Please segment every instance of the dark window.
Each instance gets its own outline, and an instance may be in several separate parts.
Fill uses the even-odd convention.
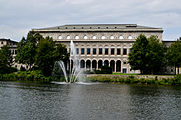
[[[76,54],[79,54],[79,48],[76,48]]]
[[[126,62],[123,62],[123,64],[126,64]]]
[[[84,48],[81,48],[81,54],[84,54]]]
[[[102,48],[99,48],[99,54],[102,54]]]
[[[17,54],[17,50],[15,50],[15,54]]]
[[[117,55],[121,55],[121,49],[119,48],[117,48]]]
[[[87,54],[90,54],[90,48],[87,48]]]
[[[124,48],[123,51],[123,55],[127,55],[127,49]]]
[[[105,55],[108,55],[108,48],[105,48]]]
[[[127,69],[125,68],[123,68],[123,73],[127,73]]]
[[[95,56],[96,52],[96,48],[93,48],[93,53]]]
[[[3,44],[3,41],[0,43]]]
[[[111,55],[114,55],[114,48],[111,48]]]

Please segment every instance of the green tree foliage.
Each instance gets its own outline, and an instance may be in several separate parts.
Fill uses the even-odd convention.
[[[153,36],[153,35],[149,37],[148,40],[149,42],[147,47],[148,51],[147,56],[146,56],[148,59],[147,58],[148,62],[148,72],[152,74],[158,74],[165,65],[166,63],[166,54],[165,54],[167,49],[165,45],[164,44],[159,42],[159,40],[157,36]]]
[[[11,65],[12,67],[13,59],[11,53],[11,52],[7,46],[5,44],[5,47],[4,45],[0,51],[0,73],[9,73],[10,71]]]
[[[168,64],[172,66],[174,66],[178,68],[179,68],[181,65],[181,38],[179,38],[176,42],[172,43],[170,47],[169,47],[167,52]],[[179,69],[178,69],[178,73],[179,73]]]
[[[155,36],[150,36],[147,40],[146,36],[141,34],[136,40],[136,41],[131,49],[131,53],[129,55],[129,63],[131,67],[131,69],[136,70],[140,70],[141,74],[158,74],[161,68],[165,65],[165,60],[166,62],[165,56],[166,48],[164,44],[159,42],[159,39]]]
[[[52,72],[55,61],[61,60],[65,61],[69,60],[68,59],[67,49],[63,45],[59,44],[55,45],[52,39],[52,38],[47,37],[44,39],[40,40],[39,44],[38,42],[37,53],[35,57],[35,63],[38,67],[43,73],[43,74],[47,76],[51,75],[51,71]]]
[[[136,40],[136,41],[131,49],[131,53],[129,55],[129,63],[131,67],[131,69],[136,70],[140,70],[141,74],[146,74],[147,71],[146,71],[149,65],[148,64],[147,58],[146,56],[148,52],[147,48],[148,44],[148,40],[147,40],[146,36],[141,34]]]
[[[44,38],[40,35],[40,34],[33,31],[32,31],[30,32],[29,32],[26,39],[23,37],[21,41],[18,44],[16,59],[16,61],[22,64],[26,64],[30,66],[30,70],[35,61],[36,50],[38,41],[39,41]]]

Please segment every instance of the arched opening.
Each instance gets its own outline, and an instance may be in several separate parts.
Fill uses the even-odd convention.
[[[89,69],[90,69],[91,63],[90,59],[89,61],[88,59],[86,62],[86,68]]]
[[[103,62],[104,61],[100,60],[98,62],[98,68],[99,70],[102,66]]]
[[[115,61],[113,60],[111,60],[110,64],[110,68],[111,67],[113,72],[115,72]]]
[[[97,62],[98,61],[94,60],[92,62],[92,68],[96,70],[97,66]]]
[[[86,61],[82,60],[80,62],[80,68],[85,68],[85,62]]]
[[[109,66],[109,61],[107,60],[104,61],[104,66]]]
[[[116,63],[116,72],[121,72],[121,61],[119,59]]]

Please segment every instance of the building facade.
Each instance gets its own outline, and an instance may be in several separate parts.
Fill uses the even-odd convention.
[[[13,59],[13,65],[11,66],[18,68],[16,69],[20,69],[21,66],[28,68],[28,66],[21,64],[19,64],[15,62],[15,58],[17,53],[17,49],[18,43],[19,42],[8,39],[3,39],[5,38],[1,39],[0,40],[0,49],[5,45],[6,45],[10,48],[9,49],[11,52]]]
[[[113,72],[130,73],[139,73],[139,71],[131,70],[131,68],[129,64],[128,63],[128,55],[131,51],[130,49],[134,43],[137,37],[141,34],[143,34],[149,37],[152,35],[157,35],[161,43],[162,39],[162,35],[163,31],[162,28],[156,28],[144,26],[142,26],[134,24],[82,24],[80,25],[66,25],[54,27],[38,29],[33,29],[33,31],[38,32],[44,37],[48,36],[52,37],[54,41],[59,42],[66,45],[66,46],[69,52],[70,47],[70,43],[71,39],[74,42],[76,49],[77,54],[79,58],[80,67],[83,69],[90,70],[96,70],[100,69],[102,65],[107,65],[111,67]]]

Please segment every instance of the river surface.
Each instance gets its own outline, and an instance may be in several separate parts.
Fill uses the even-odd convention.
[[[4,82],[0,81],[0,120],[181,120],[181,87],[161,86],[147,86],[137,85],[103,84],[44,84],[9,82]]]

